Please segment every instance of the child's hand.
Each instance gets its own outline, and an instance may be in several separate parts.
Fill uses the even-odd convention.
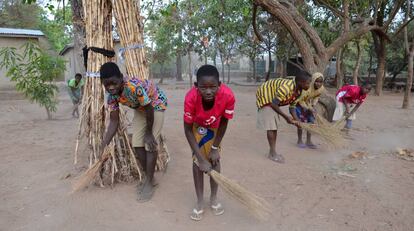
[[[209,156],[213,166],[215,166],[219,161],[220,157],[219,153],[217,149],[211,149],[210,154],[209,152]]]
[[[210,172],[212,167],[210,162],[206,161],[202,160],[204,161],[199,161],[198,166],[201,171],[206,172],[204,173]]]

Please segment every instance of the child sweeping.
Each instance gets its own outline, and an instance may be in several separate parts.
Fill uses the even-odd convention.
[[[199,68],[196,74],[197,81],[194,86],[186,95],[184,105],[184,129],[187,140],[193,152],[193,174],[195,189],[197,197],[197,203],[190,216],[191,219],[197,221],[201,220],[204,212],[204,203],[203,199],[204,183],[204,173],[209,172],[212,168],[219,173],[221,168],[220,161],[220,145],[226,131],[228,122],[233,117],[235,102],[235,98],[231,89],[219,81],[219,73],[215,66],[209,65],[204,65]],[[217,200],[217,196],[218,184],[210,177],[210,185],[211,191],[210,202],[210,206],[214,215],[220,215],[224,213],[224,208]]]
[[[305,91],[303,91],[299,98],[292,104],[290,108],[290,112],[294,119],[298,121],[310,123],[314,123],[315,119],[316,112],[315,108],[321,95],[325,90],[323,84],[324,78],[321,73],[317,72],[312,75],[312,80],[309,89]],[[312,149],[318,148],[312,143],[311,138],[311,134],[308,130],[306,144],[303,143],[302,138],[302,128],[298,127],[297,130],[298,139],[297,144],[299,148],[304,148],[308,147]]]
[[[161,89],[150,80],[142,80],[134,78],[124,81],[123,76],[118,67],[115,63],[109,62],[102,65],[100,69],[100,76],[105,89],[109,94],[107,103],[110,111],[110,119],[108,127],[102,143],[101,151],[110,143],[118,128],[119,122],[119,105],[120,103],[129,107],[135,109],[133,123],[132,121],[133,130],[132,145],[139,161],[145,173],[146,177],[144,183],[138,187],[138,192],[139,196],[138,201],[143,202],[150,200],[155,190],[154,175],[158,152],[157,147],[160,140],[160,136],[164,121],[164,112],[167,107],[167,98]]]
[[[294,79],[289,79],[281,78],[269,80],[262,84],[258,89],[256,93],[256,104],[258,108],[257,119],[257,126],[259,129],[266,130],[269,147],[269,153],[268,158],[279,163],[284,163],[284,157],[276,152],[276,148],[277,132],[279,124],[279,116],[282,116],[288,124],[299,126],[297,121],[282,111],[280,107],[292,104],[301,94],[302,90],[307,90],[310,84],[311,78],[310,74],[302,70],[299,71]]]
[[[79,72],[75,75],[75,79],[72,79],[68,80],[67,84],[68,86],[68,92],[70,97],[73,104],[72,115],[73,117],[78,118],[79,116],[79,112],[78,108],[81,102],[82,94],[82,88],[84,84],[84,83],[82,80],[82,76]]]
[[[333,117],[333,121],[337,121],[342,119],[344,116],[346,119],[346,123],[345,128],[348,132],[352,125],[352,120],[356,119],[355,113],[363,102],[365,101],[367,95],[371,90],[372,86],[368,83],[366,83],[361,86],[353,85],[346,85],[339,89],[336,94],[336,108]]]

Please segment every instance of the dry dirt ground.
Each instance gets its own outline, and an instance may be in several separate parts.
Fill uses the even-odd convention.
[[[235,119],[231,121],[224,139],[222,159],[223,173],[267,200],[274,212],[268,222],[258,222],[240,205],[220,191],[219,196],[226,210],[224,215],[215,218],[208,209],[203,220],[195,223],[188,218],[195,201],[191,168],[190,150],[184,137],[182,122],[182,104],[186,86],[163,86],[170,98],[170,106],[166,114],[165,132],[172,157],[168,170],[165,174],[157,173],[159,187],[151,201],[143,204],[137,203],[136,183],[118,184],[113,188],[100,188],[93,186],[73,195],[69,195],[72,180],[86,167],[86,158],[77,166],[73,166],[73,154],[78,122],[70,116],[71,104],[68,97],[62,92],[60,105],[54,120],[46,120],[44,110],[24,100],[1,100],[0,106],[0,230],[184,230],[284,230],[288,231],[301,230],[311,231],[332,230],[398,230],[403,231],[414,230],[414,162],[400,159],[390,153],[398,147],[414,148],[414,110],[400,110],[402,95],[387,94],[381,97],[370,96],[359,112],[351,135],[353,139],[346,148],[337,150],[327,149],[316,137],[314,141],[320,145],[318,150],[303,150],[295,147],[296,129],[283,123],[277,143],[279,152],[285,155],[286,164],[277,164],[266,159],[267,147],[265,133],[256,129],[255,87],[233,87],[237,100]],[[351,159],[347,156],[357,150],[367,153],[362,159]],[[206,186],[206,198],[210,195]],[[87,157],[85,148],[82,156]]]

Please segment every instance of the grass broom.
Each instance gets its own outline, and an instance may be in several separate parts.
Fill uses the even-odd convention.
[[[220,173],[214,170],[210,170],[207,174],[214,179],[214,180],[225,192],[238,201],[247,207],[251,214],[260,220],[266,220],[270,217],[271,213],[270,209],[267,205],[268,203],[263,199],[254,194],[238,184],[234,181],[226,177]]]
[[[300,127],[310,132],[311,133],[319,135],[321,138],[327,142],[327,144],[333,147],[342,147],[345,143],[345,139],[343,135],[340,130],[335,127],[318,124],[300,123]]]
[[[100,171],[103,164],[107,159],[111,157],[111,153],[112,151],[110,147],[107,147],[98,161],[96,162],[85,172],[72,184],[72,193],[76,192],[87,186],[94,180],[98,173]]]

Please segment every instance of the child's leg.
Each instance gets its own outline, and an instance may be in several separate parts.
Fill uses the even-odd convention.
[[[274,155],[276,154],[275,145],[276,147],[277,134],[277,130],[267,130],[267,137],[269,145],[269,153],[270,155]]]
[[[211,176],[210,179],[210,186],[211,190],[210,203],[212,205],[216,205],[217,203],[217,197],[218,185]],[[221,165],[219,161],[216,165],[212,166],[212,169],[220,173],[221,171]]]
[[[204,188],[203,179],[204,181],[204,174],[194,162],[193,165],[193,176],[195,189],[197,197],[197,210],[202,210],[204,206],[203,194]]]
[[[316,148],[316,146],[312,143],[311,138],[311,134],[308,130],[307,133],[307,139],[306,143],[308,147],[312,148]],[[307,120],[308,123],[313,123],[311,124],[315,123],[315,119],[313,115],[309,114]]]
[[[352,127],[352,120],[348,119],[347,118],[345,128],[347,129],[351,129]]]
[[[303,144],[302,137],[302,129],[301,128],[297,128],[297,133],[298,139],[297,143],[298,145]]]
[[[284,157],[281,155],[277,154],[276,150],[275,149],[277,137],[277,130],[268,130],[267,132],[267,136],[270,149],[269,152],[269,158],[274,161],[280,163],[284,163]]]
[[[146,159],[147,159],[146,156],[146,152],[144,147],[135,147],[135,154],[137,155],[135,155],[138,160],[140,164],[143,169],[144,173],[146,173],[146,165],[147,167],[146,162],[147,162]]]

